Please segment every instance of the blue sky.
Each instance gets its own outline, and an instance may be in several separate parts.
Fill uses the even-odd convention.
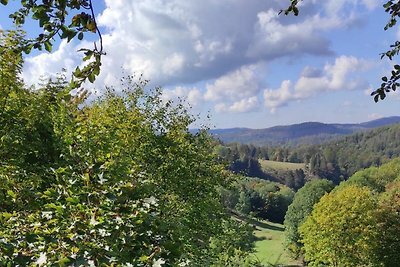
[[[165,99],[186,98],[193,108],[193,112],[204,118],[210,113],[212,119],[200,121],[218,128],[241,127],[260,128],[311,121],[350,123],[367,121],[381,117],[399,115],[400,94],[391,92],[387,100],[376,104],[369,95],[372,90],[378,87],[381,75],[388,74],[395,61],[381,60],[379,53],[386,51],[391,43],[400,38],[400,32],[397,26],[385,32],[383,28],[389,18],[382,8],[384,1],[372,0],[303,0],[299,17],[278,15],[278,11],[290,2],[281,0],[227,0],[223,1],[207,0],[137,0],[133,1],[107,0],[95,2],[98,22],[101,27],[107,54],[104,58],[102,72],[95,84],[87,87],[101,90],[105,85],[115,85],[122,74],[142,74],[151,81],[150,86],[163,86]],[[50,75],[64,68],[70,71],[80,62],[80,55],[75,51],[83,46],[92,47],[91,41],[87,40],[83,42],[74,41],[70,43],[58,42],[52,53],[34,53],[26,57],[23,76],[27,84],[36,84],[40,75]],[[6,12],[1,12],[0,23],[2,28],[10,27]],[[26,31],[34,31],[34,26],[28,23]]]

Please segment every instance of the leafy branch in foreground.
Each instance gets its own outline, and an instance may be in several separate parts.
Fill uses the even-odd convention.
[[[86,48],[78,50],[84,53],[83,61],[88,63],[82,67],[77,67],[73,73],[73,78],[70,85],[72,89],[80,87],[88,79],[92,84],[100,72],[101,62],[101,56],[105,54],[103,47],[102,36],[96,21],[92,0],[44,0],[40,1],[34,0],[21,0],[21,7],[9,16],[13,21],[16,26],[20,27],[24,25],[29,18],[37,21],[41,30],[37,37],[25,40],[19,44],[19,49],[28,54],[34,49],[42,50],[43,48],[50,53],[53,48],[53,44],[56,38],[67,40],[69,42],[76,37],[81,41],[87,33],[93,33],[98,35],[99,40],[99,44],[94,43],[94,47],[91,49]],[[10,1],[4,0],[0,0],[1,5],[8,5]]]

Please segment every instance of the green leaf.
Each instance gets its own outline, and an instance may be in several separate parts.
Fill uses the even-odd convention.
[[[46,41],[44,44],[46,51],[48,51],[50,54],[52,51],[52,45],[50,41]]]
[[[7,192],[7,196],[8,195],[14,199],[16,199],[17,195],[11,190],[8,190]]]
[[[88,79],[92,84],[95,80],[95,73],[93,72],[91,72],[88,77]]]
[[[4,5],[7,5],[8,4],[8,0],[0,0],[0,3]]]
[[[73,204],[76,204],[80,202],[78,197],[68,197],[67,196],[66,201]]]
[[[84,36],[83,32],[80,32],[78,35],[78,39],[81,40],[82,40]]]

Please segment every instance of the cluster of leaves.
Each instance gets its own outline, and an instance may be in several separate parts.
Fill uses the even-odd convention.
[[[322,198],[314,207],[312,212],[299,229],[301,241],[304,245],[305,260],[312,266],[326,265],[331,266],[395,266],[399,261],[400,244],[398,234],[400,220],[399,211],[400,203],[399,192],[400,159],[396,159],[378,168],[374,168],[359,172],[347,181]]]
[[[89,103],[84,103],[87,92],[79,91],[72,96],[64,78],[49,82],[40,89],[31,92],[17,82],[20,68],[13,69],[13,65],[3,64],[0,73],[8,74],[10,86],[2,88],[0,101],[4,105],[0,115],[0,265],[11,266],[134,266],[221,266],[223,261],[246,262],[245,258],[251,247],[250,230],[231,220],[220,202],[219,189],[228,183],[224,169],[215,161],[209,136],[203,130],[193,136],[187,129],[194,119],[182,105],[161,101],[161,90],[157,89],[145,93],[146,81],[127,78],[122,85],[122,92],[109,88],[105,94]],[[225,250],[214,244],[223,243]],[[4,47],[2,53],[8,55],[9,51]],[[7,85],[6,79],[0,76],[0,80]],[[8,59],[0,56],[0,63]]]
[[[31,19],[36,20],[41,30],[37,37],[19,42],[18,49],[26,53],[30,53],[32,49],[42,50],[44,48],[48,53],[52,51],[53,44],[56,39],[65,39],[69,42],[76,37],[82,41],[86,33],[93,33],[98,35],[99,39],[99,47],[94,42],[94,48],[90,49],[84,48],[79,50],[85,54],[83,60],[87,62],[83,68],[77,67],[73,73],[74,78],[71,82],[72,88],[79,88],[87,78],[92,83],[100,73],[101,61],[101,56],[104,54],[101,34],[97,25],[93,8],[93,4],[91,0],[45,0],[41,1],[33,0],[21,0],[21,7],[9,16],[19,28]],[[8,1],[4,0],[0,2],[3,5],[8,5]]]

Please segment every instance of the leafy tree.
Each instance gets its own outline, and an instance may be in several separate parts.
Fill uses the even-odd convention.
[[[71,97],[63,81],[51,82],[38,91],[21,90],[21,94],[12,90],[13,102],[8,102],[6,112],[16,103],[25,102],[23,107],[14,109],[11,117],[3,113],[1,118],[6,121],[18,119],[19,124],[10,123],[6,131],[2,127],[1,151],[15,151],[7,155],[1,154],[0,171],[0,262],[5,265],[24,266],[39,264],[67,266],[74,265],[128,265],[140,266],[188,264],[202,266],[218,265],[222,253],[228,258],[243,259],[250,247],[251,240],[226,238],[226,234],[243,233],[239,228],[232,228],[230,233],[225,227],[237,223],[230,220],[220,202],[218,189],[228,183],[222,167],[215,162],[210,138],[203,130],[195,135],[189,133],[188,126],[193,120],[181,104],[164,103],[160,97],[161,91],[157,89],[149,93],[144,93],[145,81],[134,82],[128,78],[124,85],[124,92],[118,95],[111,89],[103,96],[89,104],[82,105],[85,95],[84,90]],[[210,240],[224,240],[232,248],[223,252],[211,245]],[[5,142],[8,130],[10,139],[24,144]]]
[[[284,223],[285,227],[285,243],[288,250],[296,257],[300,255],[302,247],[302,243],[300,241],[300,237],[298,229],[307,218],[311,212],[313,208],[314,204],[318,202],[323,195],[331,191],[334,186],[332,182],[327,180],[314,180],[305,184],[295,195],[293,201],[290,205],[286,214]]]
[[[309,266],[319,266],[323,265],[334,266],[378,266],[374,254],[374,245],[378,238],[380,230],[377,226],[377,218],[376,209],[378,204],[377,197],[367,187],[359,187],[352,185],[326,195],[315,205],[311,214],[300,227],[299,230],[301,237],[301,241],[304,245],[305,259],[309,264]]]
[[[368,187],[371,190],[380,193],[385,192],[387,185],[395,181],[395,179],[399,177],[400,173],[400,158],[397,158],[379,167],[371,167],[364,170],[359,171],[349,178],[349,179],[346,183],[342,183],[338,188],[339,188],[351,185],[364,186]]]
[[[380,230],[379,237],[374,247],[374,251],[379,261],[383,263],[384,266],[396,266],[400,261],[400,238],[399,234],[400,228],[400,180],[398,180],[387,185],[385,193],[381,194],[379,202],[378,215],[377,213],[378,223],[378,227]]]
[[[33,49],[52,51],[53,44],[56,38],[65,39],[69,42],[76,37],[81,41],[87,33],[93,33],[98,35],[99,39],[99,44],[94,43],[94,48],[90,49],[84,48],[79,50],[84,53],[83,60],[87,62],[83,68],[77,67],[73,74],[75,78],[71,82],[72,88],[78,88],[86,80],[93,82],[100,72],[101,60],[101,56],[105,54],[103,50],[102,37],[96,22],[92,0],[44,0],[40,1],[34,0],[21,0],[20,8],[14,12],[10,14],[10,18],[13,19],[15,25],[19,27],[24,25],[29,19],[36,20],[40,29],[37,37],[19,42],[16,48],[20,51],[28,53]],[[1,0],[0,4],[5,5],[9,4],[9,0]]]
[[[374,101],[377,102],[386,98],[386,94],[392,91],[396,91],[396,89],[400,87],[400,65],[396,64],[393,68],[390,75],[382,77],[382,82],[379,88],[372,92],[370,96],[374,96]],[[390,0],[383,4],[384,11],[389,14],[389,18],[388,22],[384,27],[384,31],[395,26],[400,15],[400,0]],[[393,57],[398,55],[400,51],[400,40],[394,42],[394,44],[390,45],[390,49],[387,51],[381,54],[381,59],[385,57],[391,60],[393,59]],[[279,12],[287,15],[292,13],[296,16],[300,15],[298,5],[302,0],[290,0],[291,2],[288,8]]]

